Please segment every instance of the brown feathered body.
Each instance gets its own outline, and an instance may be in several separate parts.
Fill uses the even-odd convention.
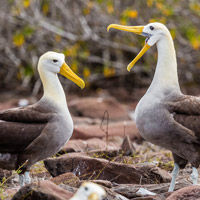
[[[198,167],[200,163],[200,98],[181,94],[179,92],[174,94],[171,90],[168,94],[167,92],[163,99],[157,99],[157,101],[149,103],[151,102],[148,99],[148,94],[144,96],[140,103],[137,116],[136,121],[137,126],[140,131],[141,135],[147,140],[155,144],[166,148],[172,151],[175,161],[182,169],[189,161],[194,167]],[[146,101],[150,102],[145,105],[145,112],[142,105],[142,110],[141,109],[141,105]]]
[[[55,154],[66,143],[70,137],[72,133],[73,129],[73,123],[69,112],[66,117],[66,112],[64,112],[52,102],[46,98],[42,98],[40,101],[33,105],[25,107],[11,109],[4,111],[0,111],[0,168],[9,169],[17,169],[23,165],[22,169],[22,173],[27,170],[29,170],[30,166],[36,162],[44,159]]]

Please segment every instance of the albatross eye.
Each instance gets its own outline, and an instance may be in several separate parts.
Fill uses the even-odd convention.
[[[152,26],[150,26],[150,30],[154,30],[154,27]]]
[[[84,187],[85,191],[88,191],[88,187]]]
[[[59,61],[57,59],[53,59],[53,62],[56,63]]]

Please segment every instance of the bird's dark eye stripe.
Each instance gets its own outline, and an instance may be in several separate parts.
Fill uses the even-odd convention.
[[[57,59],[53,59],[54,64],[55,63],[59,61]]]
[[[151,28],[149,29],[154,30],[154,27],[152,26],[149,27]]]

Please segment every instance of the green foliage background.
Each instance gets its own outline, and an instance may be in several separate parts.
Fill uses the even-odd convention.
[[[158,21],[167,25],[174,39],[177,55],[181,81],[185,83],[200,83],[200,55],[199,51],[200,47],[200,0],[192,0],[188,1],[184,0],[55,0],[9,0],[7,1],[0,1],[0,71],[0,90],[11,89],[16,90],[20,88],[29,91],[35,91],[36,95],[41,89],[41,85],[36,68],[39,56],[45,52],[50,50],[62,52],[66,55],[66,61],[74,71],[85,79],[88,87],[94,82],[99,79],[112,77],[126,74],[126,66],[136,55],[141,48],[144,42],[144,38],[130,33],[112,30],[107,34],[106,27],[111,23],[115,23],[127,25],[144,25],[150,22]],[[137,64],[135,73],[145,72],[151,80],[156,63],[157,54],[155,48],[151,48],[141,60]]]

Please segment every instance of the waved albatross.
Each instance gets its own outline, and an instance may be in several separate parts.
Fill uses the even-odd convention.
[[[178,174],[180,168],[184,168],[188,162],[192,164],[192,172],[191,177],[193,184],[197,184],[198,177],[198,173],[197,169],[200,163],[200,97],[185,95],[181,92],[178,80],[176,55],[172,38],[170,33],[166,26],[160,23],[151,23],[144,26],[123,26],[115,24],[108,25],[108,30],[111,28],[132,32],[147,37],[143,48],[133,61],[127,66],[128,72],[144,53],[152,46],[156,43],[158,54],[158,59],[155,74],[152,82],[146,93],[139,102],[135,111],[135,117],[136,125],[143,138],[150,142],[161,146],[171,150],[173,155],[175,164],[172,173],[172,178],[169,191],[173,191],[175,186],[175,180]]]
[[[106,197],[106,193],[104,189],[100,186],[97,184],[90,182],[84,182],[80,187],[75,194],[70,200],[102,200],[107,199]]]
[[[38,161],[42,160],[57,153],[62,146],[68,141],[72,134],[73,130],[73,122],[67,106],[65,94],[57,75],[59,73],[72,81],[82,88],[84,88],[85,84],[83,80],[78,77],[69,67],[65,62],[65,58],[63,54],[54,52],[47,52],[40,57],[38,64],[38,70],[43,86],[44,93],[42,98],[36,103],[29,106],[0,111],[0,168],[11,170],[20,168],[21,172],[19,176],[19,181],[21,186],[30,182],[29,170],[32,165]]]

